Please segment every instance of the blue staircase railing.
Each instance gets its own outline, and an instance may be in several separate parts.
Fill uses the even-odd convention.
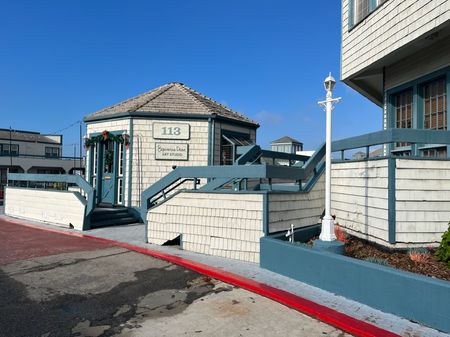
[[[311,157],[292,154],[261,150],[258,145],[238,147],[237,154],[240,155],[232,166],[226,166],[178,167],[148,188],[141,195],[141,219],[146,222],[146,216],[149,208],[153,207],[157,201],[161,199],[161,194],[166,195],[168,190],[173,190],[172,186],[183,179],[192,179],[196,181],[199,179],[209,179],[208,183],[198,189],[204,191],[211,191],[219,189],[225,185],[231,183],[234,188],[240,189],[240,181],[255,180],[268,180],[268,184],[257,183],[257,190],[265,189],[274,190],[306,191],[323,171],[323,159],[325,152],[325,147],[323,144],[316,153]],[[263,157],[268,157],[274,159],[286,160],[291,164],[299,161],[304,164],[300,166],[268,165],[257,162]],[[294,181],[296,184],[289,186],[273,183],[276,179]],[[239,181],[239,185],[234,183]]]

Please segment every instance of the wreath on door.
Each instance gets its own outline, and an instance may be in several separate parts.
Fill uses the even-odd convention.
[[[127,134],[116,135],[106,130],[99,135],[91,137],[86,137],[84,140],[84,145],[86,150],[90,148],[90,146],[93,146],[99,143],[103,143],[109,140],[122,144],[124,144],[127,150],[128,150],[130,142],[130,136]]]

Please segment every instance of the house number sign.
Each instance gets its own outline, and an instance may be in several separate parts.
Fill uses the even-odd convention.
[[[153,123],[153,139],[167,139],[186,140],[190,139],[190,124],[170,123]]]

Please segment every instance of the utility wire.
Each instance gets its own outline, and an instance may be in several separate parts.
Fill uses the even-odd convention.
[[[58,134],[66,130],[71,128],[76,125],[80,124],[83,122],[80,120],[77,121],[71,124],[66,127],[56,131],[51,134]]]

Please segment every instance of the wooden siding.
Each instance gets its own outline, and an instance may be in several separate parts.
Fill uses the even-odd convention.
[[[395,204],[396,230],[395,234],[396,242],[393,246],[388,243],[388,176],[387,159],[346,163],[335,163],[332,167],[332,213],[336,215],[336,221],[352,234],[387,246],[402,247],[432,244],[440,241],[442,233],[447,229],[450,218],[450,161],[401,159],[396,159]]]
[[[72,224],[76,230],[82,230],[83,226],[86,203],[81,200],[74,192],[45,190],[9,187],[6,188],[5,209],[5,214],[14,217],[35,220],[58,225],[67,228]]]
[[[294,224],[294,228],[312,225],[320,222],[320,217],[325,207],[324,205],[325,187],[325,175],[323,174],[310,192],[274,193],[268,193],[268,199],[269,203],[268,207],[269,217],[269,233],[272,233],[289,229],[291,224]]]
[[[450,220],[450,161],[409,160],[405,159],[398,159],[396,165],[396,207],[397,215],[396,231],[397,241],[404,242],[424,243],[439,242],[443,233],[448,227],[448,223]]]
[[[131,141],[132,145],[126,154],[126,177],[124,183],[124,189],[125,205],[128,205],[128,193],[130,177],[130,152],[133,151],[131,167],[131,206],[136,207],[140,207],[140,193],[174,169],[173,166],[206,166],[208,163],[208,123],[206,120],[202,121],[187,121],[152,119],[133,118],[133,133]],[[158,140],[153,139],[153,122],[181,123],[190,125],[190,140]],[[178,143],[189,144],[188,154],[189,156],[189,161],[183,161],[155,160],[155,143]],[[105,130],[111,131],[124,130],[130,133],[130,119],[124,119],[122,120],[112,120],[93,123],[88,123],[88,135]]]
[[[263,228],[263,194],[215,193],[195,193],[183,192],[161,205],[149,210],[147,218],[148,222],[148,242],[160,245],[169,240],[173,239],[182,234],[182,248],[188,250],[200,253],[253,262],[259,262],[259,240],[264,235]]]
[[[345,80],[391,53],[438,27],[446,21],[450,20],[450,0],[391,0],[387,1],[356,26],[349,31],[348,24],[349,0],[342,0],[342,38],[341,61],[341,78]]]
[[[379,240],[388,241],[388,164],[387,160],[375,160],[373,161],[366,161],[346,163],[334,163],[332,166],[332,214],[336,215],[336,222],[354,235],[367,238],[374,238]]]
[[[140,207],[140,193],[173,170],[173,166],[208,166],[208,124],[207,120],[201,121],[186,121],[168,120],[134,119],[133,146],[132,192],[132,205]],[[157,140],[153,139],[153,122],[186,123],[190,125],[190,140]],[[189,145],[188,154],[189,152],[189,161],[155,160],[155,143],[181,143]],[[140,153],[138,156],[137,144],[140,139]],[[191,183],[188,188],[193,188]]]
[[[386,67],[385,88],[388,90],[411,81],[419,78],[440,69],[450,66],[450,36],[446,38],[438,41],[434,44],[406,58],[401,61]]]

